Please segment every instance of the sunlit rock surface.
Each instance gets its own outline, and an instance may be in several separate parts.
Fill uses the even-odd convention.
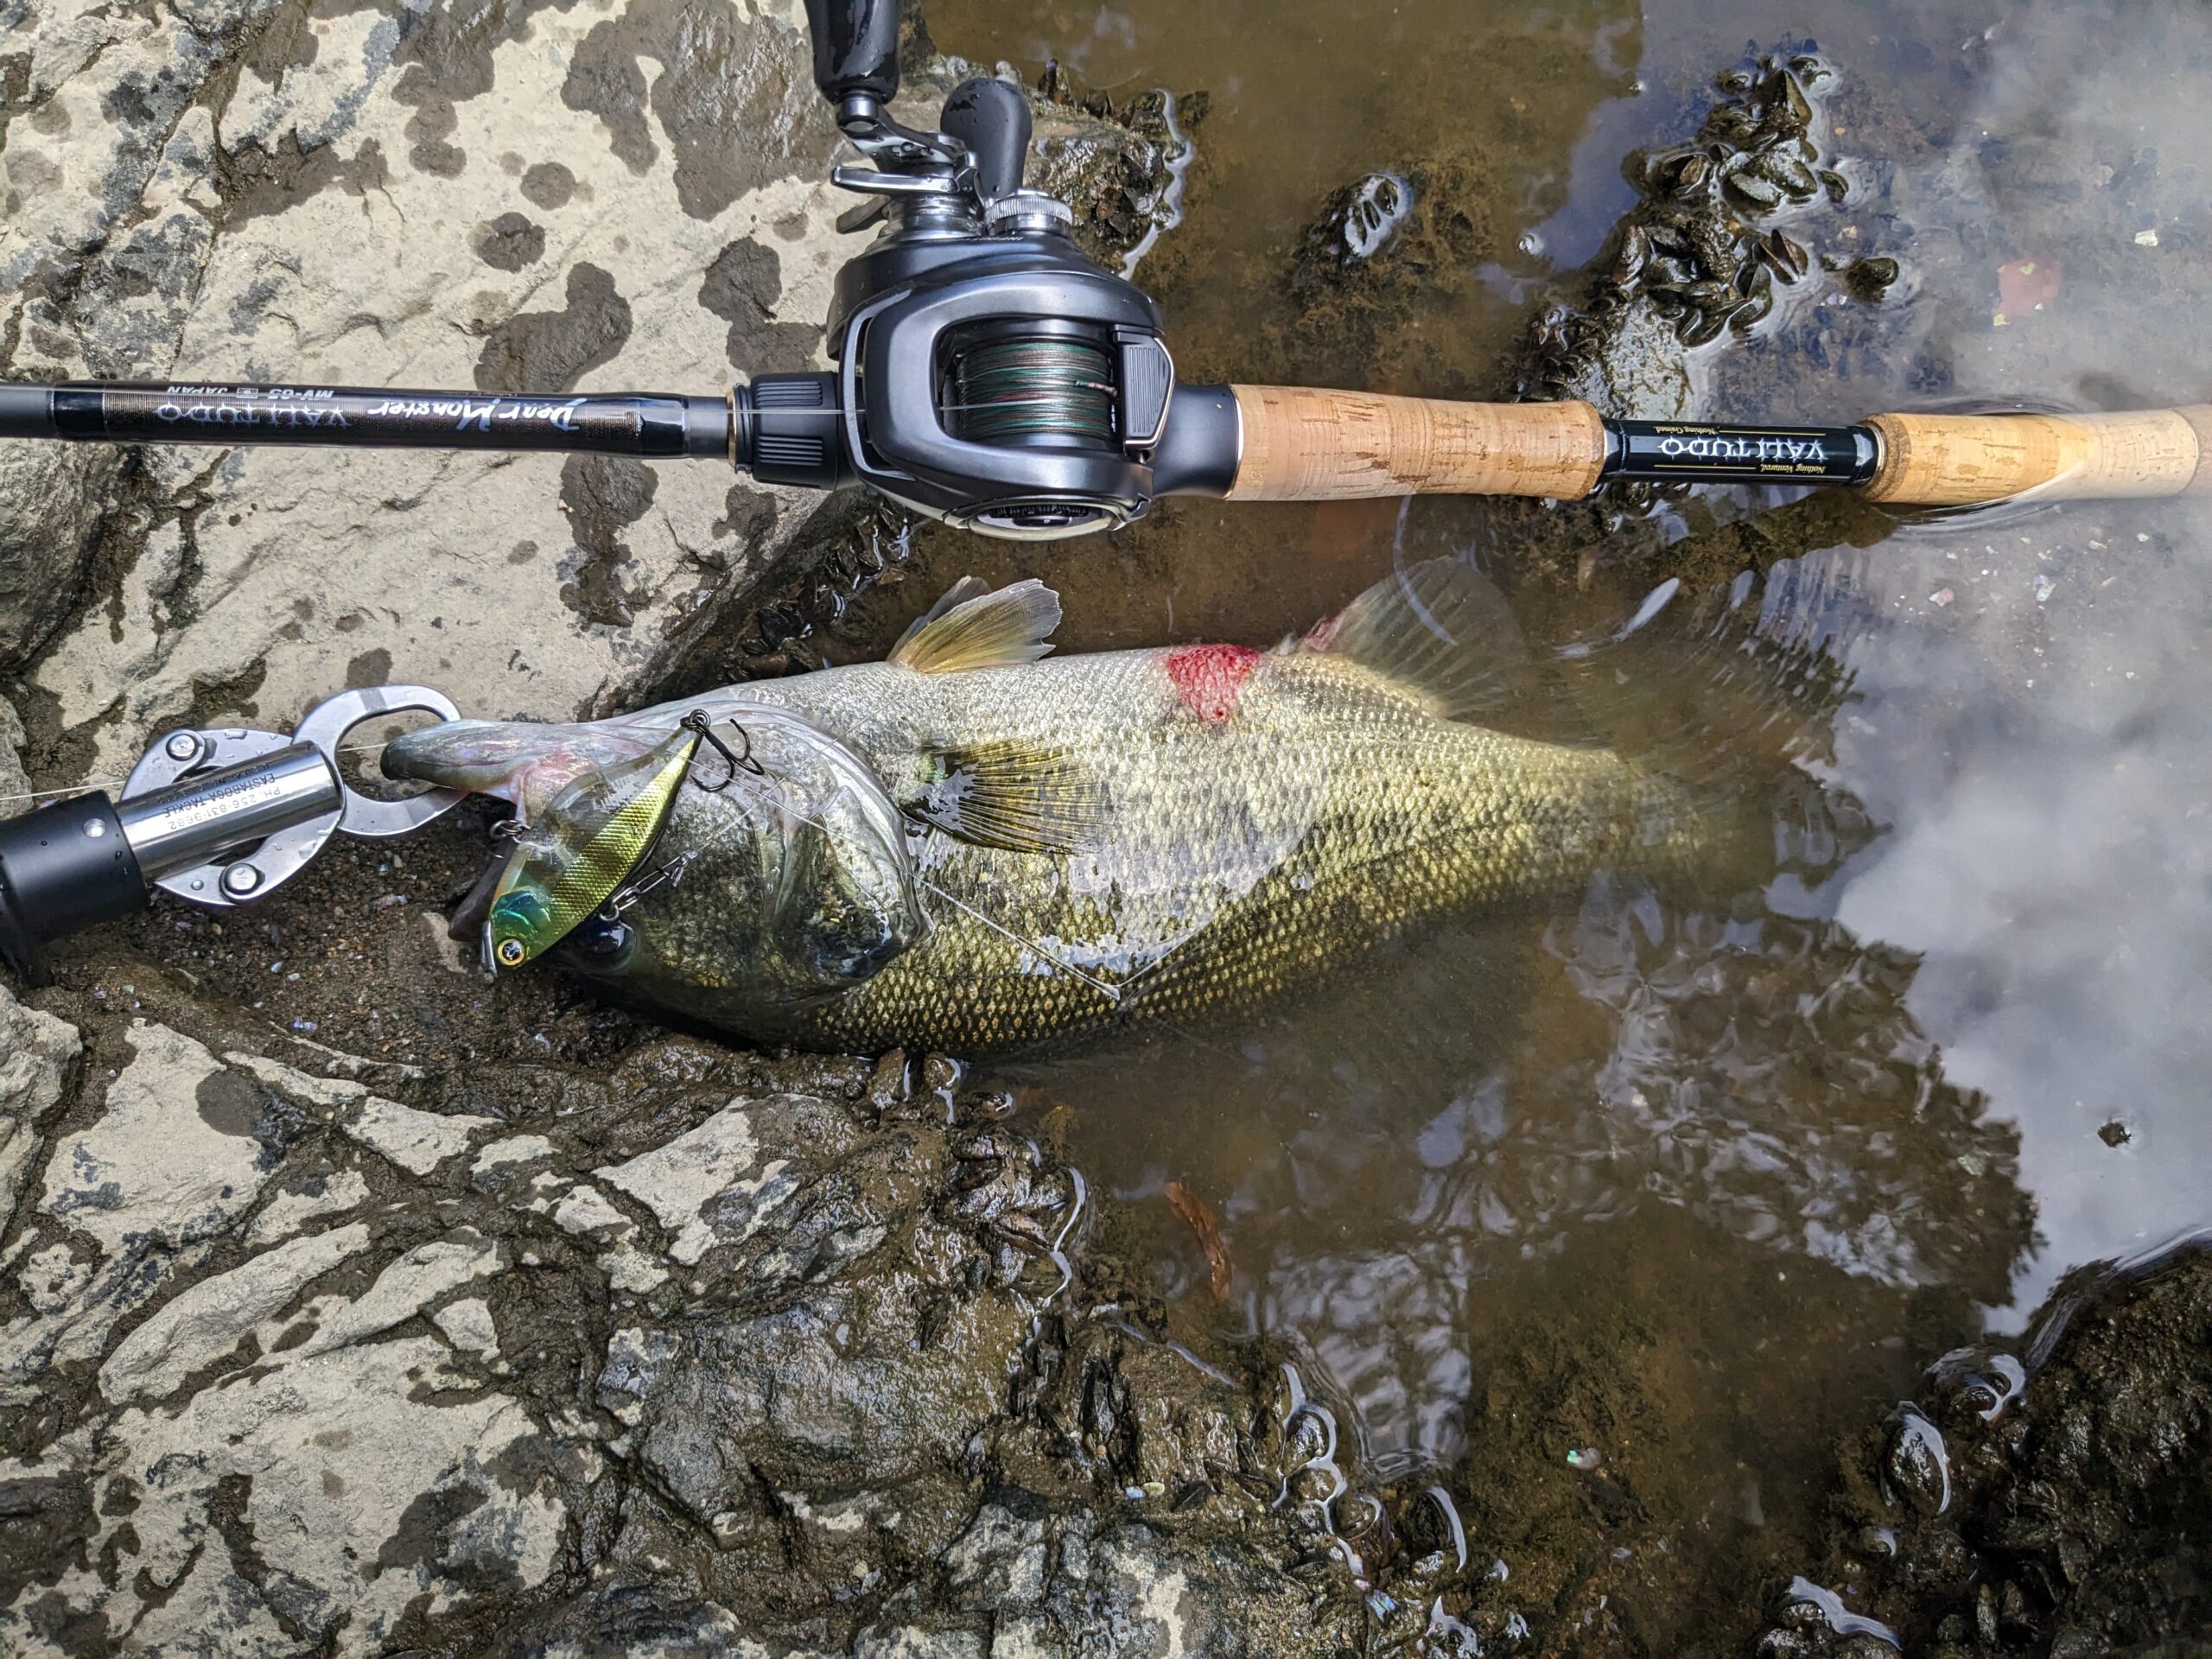
[[[509,391],[652,391],[715,395],[741,376],[818,366],[833,272],[862,244],[830,226],[849,199],[826,181],[838,135],[812,82],[803,7],[789,3],[617,4],[321,9],[277,0],[151,16],[17,0],[0,10],[0,370],[11,377],[276,382]],[[99,772],[124,771],[152,733],[192,715],[243,715],[282,726],[337,689],[387,680],[435,683],[474,714],[554,716],[622,701],[696,630],[711,626],[791,539],[821,498],[755,487],[712,461],[654,466],[612,458],[194,448],[163,452],[27,442],[0,447],[0,666],[43,652],[29,677],[52,737],[79,733]],[[1052,183],[1077,193],[1084,236],[1109,257],[1137,244],[1160,213],[1172,153],[1163,137],[1040,101],[1037,155]],[[941,97],[959,67],[914,60],[909,86]]]

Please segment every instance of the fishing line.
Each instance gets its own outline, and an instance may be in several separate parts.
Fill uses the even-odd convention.
[[[983,913],[917,871],[917,884],[1027,950],[1046,964],[1058,968],[1099,993],[1116,1009],[1122,1007],[1128,987],[1117,987],[1096,977],[1035,940]],[[771,803],[826,834],[831,833],[827,825],[793,807],[772,782],[757,785],[741,776],[735,780],[747,787],[772,790]],[[1160,1014],[1152,1015],[1158,1023],[1193,1045],[1233,1060],[1240,1058],[1222,1046],[1202,1039]],[[703,854],[738,827],[734,823],[687,856],[686,862]],[[1160,964],[1157,960],[1132,978],[1130,984]],[[1189,941],[1190,934],[1170,947],[1169,955]],[[741,723],[731,715],[728,722],[741,728]]]
[[[1096,978],[1063,958],[1054,957],[1040,944],[988,916],[929,880],[918,874],[918,883],[980,922],[1036,954],[1039,959],[1057,966],[1102,994],[1117,1007],[1122,1001],[1121,989]]]

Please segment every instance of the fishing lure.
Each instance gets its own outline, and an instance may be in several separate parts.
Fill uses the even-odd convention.
[[[692,714],[658,746],[632,760],[583,772],[552,800],[536,829],[523,830],[494,894],[485,938],[488,963],[493,969],[519,968],[550,949],[607,903],[650,853],[704,739],[734,768],[741,761],[713,737],[705,717]],[[728,785],[726,779],[698,786],[716,791]]]

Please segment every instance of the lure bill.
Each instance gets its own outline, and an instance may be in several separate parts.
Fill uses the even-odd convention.
[[[494,970],[520,967],[545,952],[603,906],[652,849],[702,738],[700,728],[685,723],[644,754],[613,765],[587,769],[556,796],[534,826],[523,831],[494,893],[485,937],[487,963]]]

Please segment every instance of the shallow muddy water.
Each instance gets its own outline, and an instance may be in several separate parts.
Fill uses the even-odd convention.
[[[2001,1344],[2064,1269],[2212,1223],[2206,985],[2212,965],[2212,569],[2202,505],[2123,502],[1850,530],[1786,510],[1787,496],[1716,493],[1656,512],[1670,554],[1558,561],[1538,517],[1506,505],[1171,509],[1133,537],[1036,556],[925,537],[910,586],[861,605],[818,645],[831,661],[873,654],[955,574],[1044,570],[1067,599],[1064,650],[1218,638],[1263,644],[1313,621],[1393,566],[1446,552],[1477,558],[1509,589],[1531,642],[1556,649],[1619,626],[1657,580],[1726,581],[1729,522],[1764,526],[1735,628],[1802,648],[1845,690],[1810,717],[1808,776],[1764,800],[1771,842],[1670,892],[1598,880],[1575,905],[1408,945],[1365,977],[1248,1030],[1167,1036],[1147,1050],[1009,1073],[1038,1117],[1109,1190],[1154,1205],[1154,1287],[1192,1325],[1280,1344],[1382,1473],[1451,1484],[1483,1548],[1540,1543],[1619,1589],[1613,1617],[1649,1641],[1697,1640],[1749,1567],[1784,1567],[1808,1533],[1834,1431],[1910,1390],[1926,1357],[1986,1330]],[[2212,221],[2201,168],[2212,20],[2182,7],[1726,4],[1071,4],[933,0],[927,15],[940,47],[1035,73],[1055,57],[1096,87],[1207,92],[1185,217],[1148,266],[1186,377],[1347,382],[1446,395],[1501,396],[1517,343],[1634,201],[1620,158],[1694,131],[1713,76],[1745,51],[1815,41],[1852,92],[1831,138],[1853,186],[1839,233],[1902,262],[1906,275],[1863,326],[1802,306],[1732,353],[1730,415],[1832,420],[1957,399],[2114,408],[2196,401],[2212,384],[2201,320]],[[1300,319],[1289,277],[1300,237],[1333,190],[1376,169],[1426,169],[1457,192],[1477,252],[1418,286],[1364,363]],[[1644,717],[1714,752],[1740,737],[1730,711],[1652,658],[1629,687]],[[1204,1256],[1163,1195],[1173,1181],[1218,1211],[1235,1276],[1217,1304]]]

